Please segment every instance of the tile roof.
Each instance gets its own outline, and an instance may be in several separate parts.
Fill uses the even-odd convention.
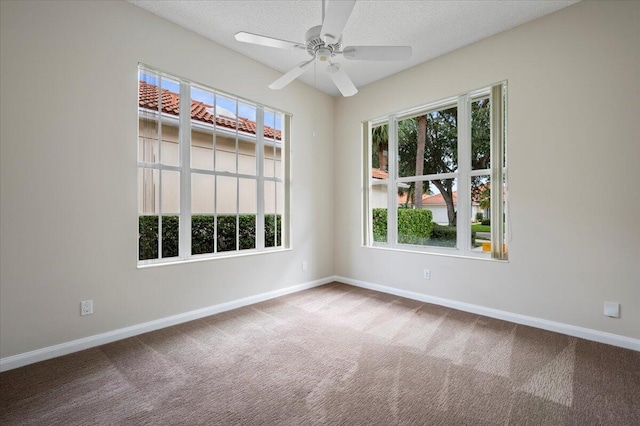
[[[371,173],[372,171],[372,178],[379,179],[388,179],[389,176],[387,172],[378,168],[372,168]]]
[[[158,87],[141,81],[139,83],[139,107],[152,110],[157,112],[158,106]],[[213,124],[214,116],[208,111],[213,111],[213,106],[203,103],[199,101],[191,100],[191,119],[206,123]],[[161,98],[162,112],[173,115],[179,115],[179,105],[180,95],[163,88]],[[239,117],[237,121],[238,130],[252,134],[256,134],[256,123],[246,118]],[[215,125],[235,130],[237,120],[218,115],[215,119]],[[281,131],[268,126],[264,126],[264,133],[266,137],[281,140]]]
[[[446,205],[443,195],[440,193],[437,194],[433,195],[424,194],[422,198],[423,205]],[[457,204],[457,191],[453,191],[452,196],[454,204]]]
[[[447,205],[442,194],[438,193],[433,195],[423,194],[422,198],[422,202],[423,206],[430,205],[434,206],[439,205]],[[404,192],[398,195],[398,204],[405,204],[407,200],[408,192]],[[457,191],[453,191],[452,197],[454,204],[457,204]],[[478,204],[476,200],[472,198],[472,204],[476,205]]]

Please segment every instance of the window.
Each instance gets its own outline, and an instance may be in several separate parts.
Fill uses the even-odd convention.
[[[290,115],[145,67],[139,66],[138,196],[139,228],[138,262],[143,264],[276,250],[288,247],[288,172]]]
[[[364,244],[370,246],[507,260],[507,250],[505,237],[506,205],[506,82],[478,90],[422,107],[389,115],[385,118],[362,123],[365,137],[364,178],[369,186],[365,194],[364,229]]]

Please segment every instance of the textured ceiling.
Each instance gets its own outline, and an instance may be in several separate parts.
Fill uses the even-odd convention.
[[[573,4],[578,0],[528,1],[450,1],[360,0],[356,4],[343,33],[343,46],[356,45],[410,45],[414,51],[411,59],[403,62],[348,61],[339,56],[334,62],[340,62],[358,88],[449,52]],[[296,1],[264,0],[165,1],[129,0],[129,2],[283,73],[309,57],[305,51],[279,49],[252,45],[235,41],[234,34],[240,30],[304,44],[305,33],[311,27],[322,23],[322,2],[318,0],[300,0]],[[298,79],[336,97],[339,93],[319,64],[316,76],[312,68]]]

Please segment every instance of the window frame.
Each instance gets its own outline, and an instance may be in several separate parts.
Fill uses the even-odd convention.
[[[362,247],[443,255],[479,259],[508,261],[507,251],[499,248],[506,247],[507,233],[509,228],[507,210],[507,126],[507,82],[506,80],[455,96],[362,122],[363,156],[363,210]],[[397,219],[398,203],[398,184],[446,179],[456,179],[457,200],[456,205],[456,247],[444,247],[399,243]],[[402,120],[414,117],[457,106],[457,168],[455,172],[415,176],[399,176],[398,165],[399,142],[398,137],[398,123]],[[491,251],[488,255],[473,249],[471,242],[472,233],[470,223],[472,208],[471,182],[473,177],[489,176],[492,182],[503,182],[502,191],[491,191],[491,223],[501,223],[504,217],[504,231],[499,226],[491,228]],[[490,100],[490,168],[472,170],[472,103],[487,96]],[[388,125],[388,179],[372,178],[373,159],[373,147],[372,128]],[[371,203],[372,193],[374,185],[385,185],[387,189],[387,238],[386,242],[374,241],[373,228],[373,208]]]
[[[158,78],[157,90],[160,99],[163,88],[161,83],[165,78],[179,82],[179,116],[167,114],[160,107],[158,111],[152,111],[137,105],[137,143],[140,143],[141,135],[140,119],[145,115],[154,117],[158,124],[157,139],[159,154],[162,146],[162,128],[168,121],[178,125],[178,166],[162,164],[161,157],[155,162],[144,162],[139,156],[139,148],[136,148],[138,177],[141,170],[159,170],[157,212],[143,215],[138,206],[137,218],[146,215],[158,216],[158,258],[140,260],[140,233],[137,246],[137,267],[143,267],[284,251],[291,249],[290,209],[291,179],[291,136],[292,114],[287,112],[230,94],[173,74],[139,63],[136,73],[148,73]],[[214,201],[217,196],[218,177],[234,178],[236,183],[236,249],[218,252],[218,207],[214,207],[214,249],[212,253],[192,254],[192,194],[191,177],[195,173],[214,177]],[[215,122],[211,125],[213,165],[212,170],[193,167],[191,159],[193,129],[202,131],[206,124],[195,121],[191,118],[192,89],[208,92],[213,95],[215,111],[218,97],[223,97],[234,101],[236,106],[236,120],[240,120],[238,109],[241,103],[256,109],[255,135],[240,131],[237,125],[235,130],[222,127]],[[162,174],[164,170],[180,173],[178,257],[162,257]],[[254,180],[256,187],[256,201],[255,248],[239,249],[240,188],[242,179]],[[280,214],[281,245],[265,246],[265,182],[273,182],[275,189],[278,184],[282,185],[282,212],[278,211],[278,198],[274,199],[276,215]],[[221,136],[235,140],[236,172],[216,170],[216,140]],[[255,175],[239,172],[239,143],[244,140],[255,144]],[[265,176],[264,163],[266,146],[278,147],[280,151],[280,176],[276,175],[274,163],[274,176]],[[265,110],[281,117],[280,141],[264,137],[264,116]],[[141,189],[138,181],[137,205],[140,206]],[[140,81],[136,86],[140,92]]]

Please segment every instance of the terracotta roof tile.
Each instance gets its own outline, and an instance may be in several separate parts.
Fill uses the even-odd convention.
[[[379,179],[388,179],[389,176],[387,172],[378,168],[372,168],[372,178]]]
[[[139,83],[139,107],[156,111],[158,110],[158,87],[141,81]],[[205,104],[199,101],[191,100],[191,118],[198,121],[213,124],[214,116],[208,111],[212,110],[213,106]],[[162,93],[162,112],[173,115],[179,115],[179,103],[180,95],[163,88]],[[237,130],[252,134],[256,134],[256,123],[246,118],[239,117],[237,123]],[[221,116],[215,117],[215,125],[236,130],[236,120]],[[281,140],[281,131],[268,126],[264,126],[264,133],[266,137]]]

